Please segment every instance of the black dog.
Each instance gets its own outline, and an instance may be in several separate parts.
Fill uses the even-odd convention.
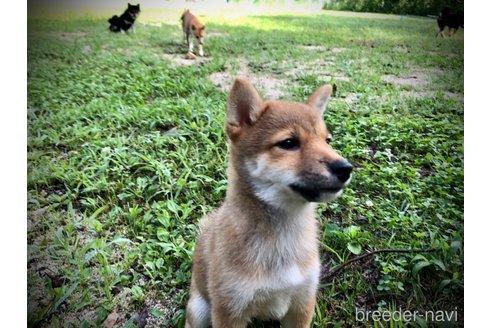
[[[442,11],[437,20],[438,26],[439,26],[439,30],[436,35],[436,37],[440,35],[444,38],[444,30],[447,25],[449,30],[448,35],[451,37],[457,31],[459,27],[464,27],[464,14],[457,14],[452,12],[451,8],[445,7]]]
[[[140,13],[140,4],[132,5],[128,2],[128,7],[121,16],[115,15],[107,21],[111,24],[109,29],[114,32],[126,32],[131,28],[135,34],[135,22],[137,18]]]

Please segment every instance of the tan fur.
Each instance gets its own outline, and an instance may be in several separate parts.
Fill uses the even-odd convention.
[[[194,16],[188,9],[183,12],[181,17],[182,23],[182,28],[187,44],[189,47],[189,52],[193,53],[193,37],[198,40],[199,48],[199,55],[204,57],[203,48],[203,40],[205,32],[205,27],[199,20],[196,16]]]
[[[325,141],[330,136],[322,119],[322,115],[331,90],[330,86],[322,86],[304,103],[273,101],[264,102],[249,81],[237,78],[233,86],[227,104],[226,130],[229,138],[228,188],[225,201],[221,207],[201,220],[199,236],[195,248],[190,295],[187,311],[186,327],[244,328],[252,318],[280,320],[282,327],[309,327],[314,311],[320,266],[318,250],[317,222],[315,218],[315,203],[309,202],[289,187],[289,183],[325,184],[321,187],[343,187],[349,182],[341,183],[334,179],[327,168],[328,163],[342,159]],[[287,150],[279,147],[279,142],[291,138],[294,133],[299,140],[301,146],[295,150]],[[333,200],[342,191],[334,193],[321,193],[318,201]]]

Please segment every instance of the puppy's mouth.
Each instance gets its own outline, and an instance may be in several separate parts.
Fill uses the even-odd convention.
[[[322,194],[329,194],[334,195],[338,193],[342,190],[342,187],[323,187],[325,188],[317,187],[309,187],[297,185],[292,184],[294,185],[290,185],[291,189],[299,194],[303,197],[309,202],[313,202],[317,201],[321,199]]]

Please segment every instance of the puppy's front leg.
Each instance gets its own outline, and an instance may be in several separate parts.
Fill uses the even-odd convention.
[[[292,303],[286,315],[280,320],[282,328],[309,328],[314,314],[316,299],[316,295],[312,294],[305,299],[301,302],[297,301]]]
[[[189,52],[192,53],[193,51],[193,39],[191,38],[190,37],[188,41],[189,47]]]
[[[246,328],[248,321],[243,319],[237,318],[233,318],[229,312],[224,307],[220,306],[212,306],[212,328]]]
[[[193,282],[192,281],[191,294],[190,299],[187,305],[186,312],[186,321],[185,328],[206,328],[210,326],[210,307],[208,302],[200,295]]]
[[[203,48],[203,44],[201,39],[199,39],[199,54],[202,58],[204,55]]]

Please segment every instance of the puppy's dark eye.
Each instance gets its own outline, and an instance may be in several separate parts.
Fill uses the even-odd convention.
[[[326,138],[326,143],[329,144],[332,142],[332,138],[331,137],[327,137],[329,138]]]
[[[300,147],[300,143],[298,139],[296,138],[288,138],[276,144],[276,146],[282,149],[289,150],[295,150],[299,148]]]

